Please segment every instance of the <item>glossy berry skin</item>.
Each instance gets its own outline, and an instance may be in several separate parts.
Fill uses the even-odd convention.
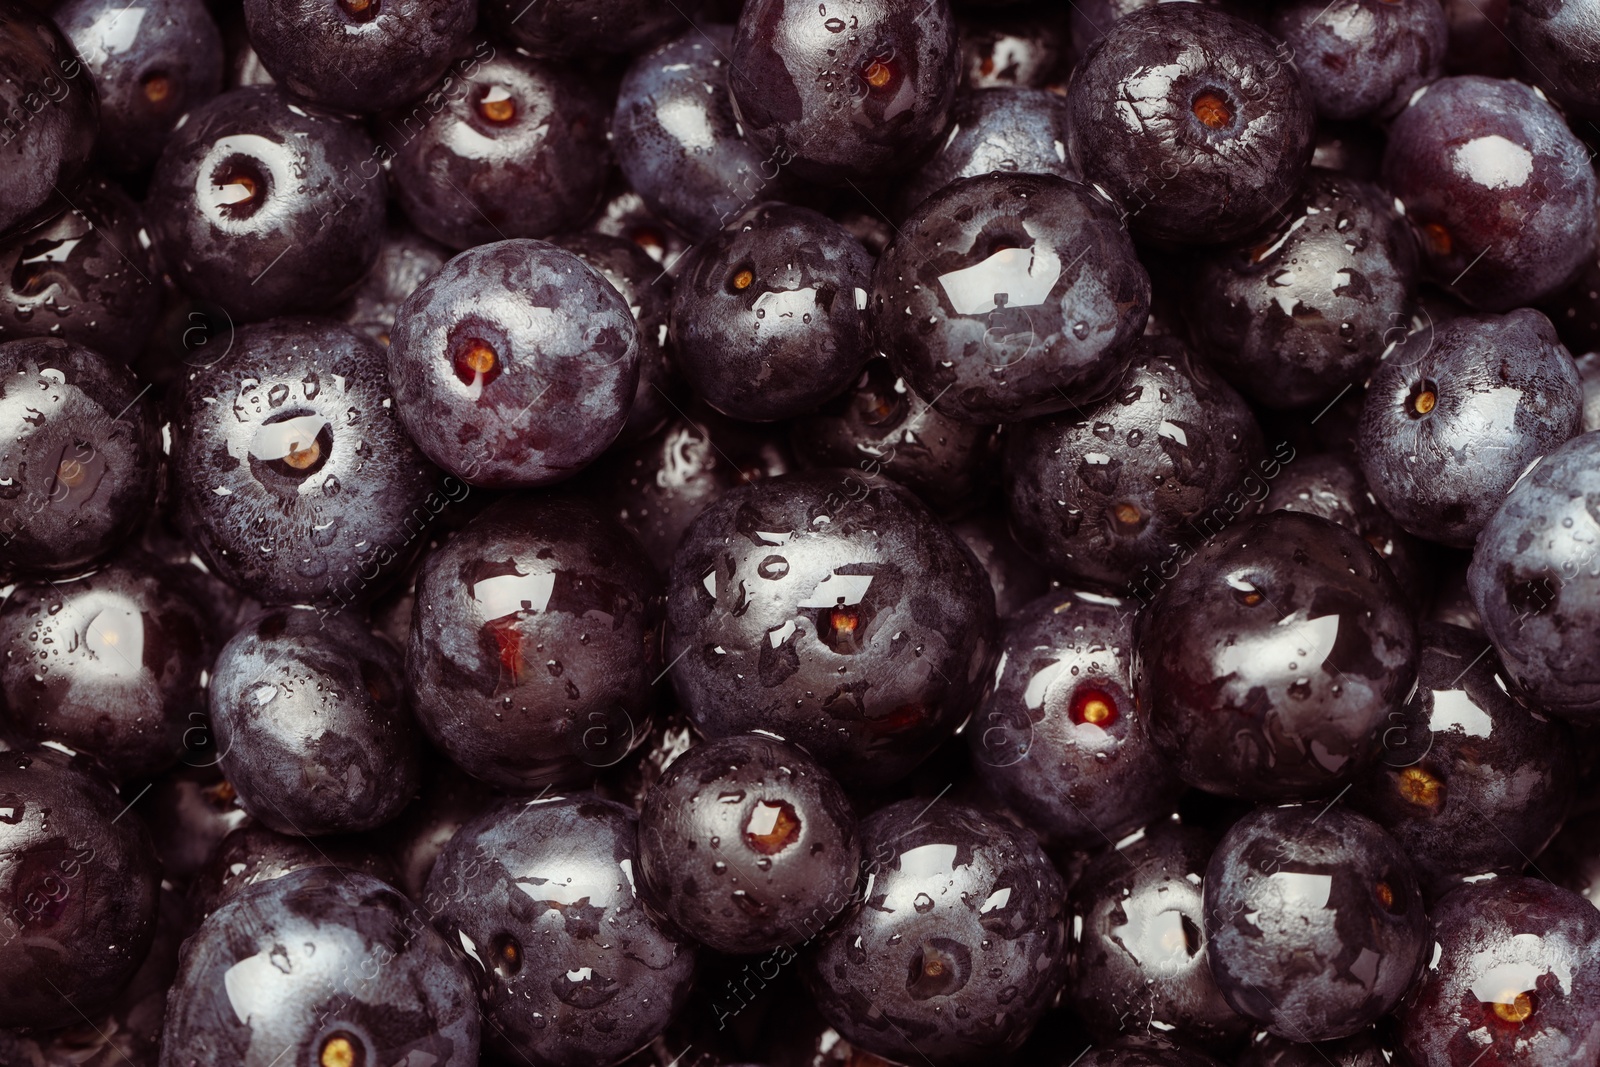
[[[187,731],[203,719],[206,700],[203,677],[210,668],[216,647],[209,618],[201,607],[200,586],[179,569],[134,552],[88,576],[68,581],[20,585],[0,609],[0,688],[4,694],[4,721],[15,736],[33,742],[56,741],[95,756],[117,781],[149,778],[174,764],[184,752]]]
[[[1312,103],[1289,53],[1265,31],[1208,5],[1161,3],[1135,11],[1117,21],[1089,51],[1075,73],[1068,99],[1072,107],[1073,153],[1084,181],[1099,185],[1126,210],[1132,231],[1141,238],[1172,242],[1215,243],[1240,239],[1271,221],[1296,192],[1312,154],[1315,124]],[[1150,78],[1151,69],[1161,69],[1162,77]]]
[[[1417,268],[1413,238],[1385,195],[1372,185],[1313,167],[1301,192],[1275,230],[1240,245],[1210,252],[1202,262],[1187,296],[1185,316],[1199,348],[1226,378],[1255,404],[1278,409],[1325,405],[1354,383],[1360,383],[1389,347],[1407,336]]]
[[[74,343],[40,337],[0,344],[0,453],[0,573],[23,578],[79,573],[126,541],[140,525],[156,494],[161,445],[154,406],[130,370]]]
[[[1600,489],[1600,432],[1578,436],[1548,454],[1513,487],[1479,536],[1468,572],[1468,587],[1488,635],[1521,693],[1541,707],[1584,722],[1600,712],[1600,576],[1596,574],[1594,540],[1600,529],[1586,502]]]
[[[854,1046],[897,1061],[919,1057],[936,1067],[983,1062],[1016,1050],[1047,1008],[1061,983],[1067,934],[1063,885],[1034,838],[959,804],[910,798],[879,810],[861,824],[868,877],[855,904],[805,961],[803,975],[822,1015]]]
[[[548,496],[502,499],[424,560],[419,576],[406,662],[407,691],[417,718],[433,743],[462,769],[499,788],[531,791],[551,782],[581,780],[620,761],[648,733],[656,694],[651,682],[659,677],[659,580],[635,540],[596,504]]]
[[[1089,593],[1061,591],[1046,594],[1006,619],[994,682],[965,731],[977,773],[1007,807],[1049,843],[1089,849],[1114,840],[1173,810],[1182,787],[1148,737],[1144,711],[1134,702],[1131,672],[1135,603]]]
[[[973,90],[1010,87],[1045,88],[1058,75],[1069,46],[1068,21],[1048,5],[1030,7],[1025,5],[1009,13],[966,12],[957,14],[964,69],[964,87]]]
[[[1379,366],[1368,387],[1359,429],[1359,453],[1366,478],[1379,503],[1411,534],[1447,544],[1468,548],[1529,464],[1581,431],[1583,393],[1576,367],[1544,314],[1523,308],[1504,316],[1463,316],[1431,331],[1431,345],[1408,345]]]
[[[1429,899],[1436,898],[1465,878],[1489,874],[1516,874],[1550,842],[1562,824],[1577,786],[1576,744],[1566,723],[1518,703],[1508,694],[1512,686],[1485,637],[1459,627],[1427,623],[1421,630],[1422,648],[1417,689],[1385,730],[1383,763],[1355,784],[1347,801],[1386,827],[1410,855]]]
[[[792,421],[790,437],[797,454],[806,465],[851,467],[882,474],[917,493],[930,507],[946,515],[960,510],[990,486],[998,452],[995,428],[953,420],[917,397],[883,357],[871,360],[854,386],[815,414]]]
[[[994,595],[998,617],[1004,620],[1047,590],[1050,584],[1044,572],[1015,542],[1004,516],[990,511],[980,511],[953,524],[952,529],[968,547],[988,575]]]
[[[278,832],[310,836],[370,829],[394,818],[410,799],[420,780],[418,738],[401,690],[402,662],[398,652],[351,615],[299,608],[274,610],[244,625],[218,654],[210,690],[210,716],[223,769],[250,815]]]
[[[840,784],[799,748],[760,735],[746,734],[698,744],[672,763],[645,797],[639,824],[640,871],[646,896],[672,921],[701,944],[728,954],[754,954],[801,943],[819,934],[848,903],[856,884],[861,858],[855,816]]]
[[[396,871],[388,858],[363,846],[361,837],[324,837],[315,839],[280,833],[254,820],[229,833],[215,848],[208,862],[191,887],[189,897],[196,910],[196,921],[203,920],[251,887],[306,868],[321,867],[365,874],[391,885],[396,885]]]
[[[502,801],[462,828],[445,849],[429,879],[427,896],[439,929],[473,958],[486,1018],[486,1044],[506,1060],[555,1067],[617,1063],[660,1033],[686,1000],[695,969],[693,945],[655,924],[635,890],[639,861],[634,813],[620,805],[581,793],[573,797]]]
[[[61,187],[70,188],[80,177],[92,154],[99,123],[99,97],[89,70],[53,20],[19,0],[9,0],[0,10],[0,113],[5,119],[0,139],[0,238],[25,231],[55,215],[65,204]]]
[[[367,874],[316,866],[247,888],[206,920],[186,944],[168,1005],[162,1041],[161,1067],[185,1067],[192,1063],[247,1063],[281,1054],[284,1062],[378,1064],[430,1059],[441,1067],[470,1067],[478,1062],[480,1026],[467,965],[399,892]]]
[[[1068,409],[1102,394],[1119,370],[1128,347],[1144,330],[1151,284],[1113,207],[1086,185],[1047,175],[991,175],[958,181],[921,203],[876,264],[871,312],[877,343],[916,393],[956,420],[980,423],[1021,420]]]
[[[533,488],[569,477],[610,447],[626,422],[639,377],[640,347],[635,320],[626,301],[598,272],[574,254],[546,242],[520,239],[483,245],[456,256],[417,289],[400,308],[388,353],[388,370],[402,424],[428,457],[467,483],[494,488]]]
[[[668,344],[671,281],[662,276],[662,269],[641,246],[625,238],[590,232],[564,234],[555,242],[597,271],[622,297],[634,317],[639,348],[639,377],[628,415],[617,443],[641,442],[663,428],[676,412],[674,396],[683,390]]]
[[[347,112],[376,112],[420,98],[447,70],[477,21],[478,0],[249,0],[242,6],[251,46],[275,82],[294,95],[323,106]]]
[[[396,317],[402,304],[424,282],[439,270],[454,255],[449,249],[417,233],[408,226],[391,223],[386,229],[377,260],[371,270],[345,304],[336,311],[336,317],[385,346],[390,345]]]
[[[1265,1030],[1254,1035],[1248,1048],[1239,1061],[1239,1067],[1350,1067],[1390,1067],[1392,1056],[1377,1039],[1366,1031],[1351,1037],[1332,1042],[1305,1043],[1292,1039],[1275,1036]]]
[[[1042,89],[1005,87],[968,91],[959,95],[950,115],[951,133],[927,161],[910,176],[898,193],[906,214],[911,212],[930,196],[958,178],[981,176],[993,172],[1050,174],[1071,180],[1080,176],[1067,154],[1071,113],[1064,97]]]
[[[1504,31],[1515,48],[1524,76],[1543,90],[1569,114],[1581,118],[1600,118],[1600,6],[1592,0],[1513,0],[1509,7]]]
[[[1340,805],[1321,803],[1260,808],[1234,824],[1214,851],[1204,878],[1205,929],[1211,969],[1228,1004],[1276,1035],[1298,1041],[1320,1041],[1352,1036],[1395,1007],[1424,963],[1428,923],[1418,882],[1403,847],[1371,820]]]
[[[1266,458],[1260,431],[1248,407],[1233,390],[1172,337],[1138,340],[1119,379],[1102,401],[1010,428],[1005,453],[1005,488],[1012,529],[1019,543],[1055,575],[1101,589],[1134,590],[1167,567],[1181,545],[1255,510],[1268,485],[1257,473],[1277,469],[1277,462]]]
[[[961,76],[961,58],[955,20],[948,0],[845,0],[826,10],[785,0],[751,0],[740,12],[730,60],[729,87],[737,116],[748,139],[765,158],[776,153],[796,175],[810,181],[839,184],[905,170],[943,134]]]
[[[1202,881],[1214,843],[1205,832],[1172,819],[1155,822],[1139,836],[1092,861],[1071,889],[1073,913],[1082,924],[1072,958],[1067,999],[1092,1033],[1105,1042],[1127,1034],[1156,1034],[1203,1047],[1226,1050],[1245,1034],[1251,1024],[1224,1001],[1208,966],[1203,925]]]
[[[668,572],[683,533],[706,506],[743,479],[728,457],[723,456],[704,427],[683,419],[674,419],[661,433],[635,445],[614,451],[591,468],[585,477],[586,484],[593,485],[610,501],[612,515],[638,539],[649,559],[663,576]]]
[[[1465,75],[1434,82],[1396,118],[1391,128],[1382,166],[1383,183],[1401,202],[1418,238],[1424,274],[1476,308],[1507,312],[1553,295],[1571,281],[1594,252],[1596,237],[1596,176],[1585,149],[1557,111],[1533,89],[1517,82]]]
[[[1438,0],[1339,0],[1330,8],[1310,0],[1295,0],[1273,8],[1266,27],[1290,47],[1319,117],[1341,120],[1392,116],[1405,106],[1412,93],[1440,76],[1448,41],[1448,20]]]
[[[0,243],[0,340],[47,336],[73,341],[109,358],[129,362],[141,352],[160,312],[161,288],[151,255],[139,236],[144,222],[140,208],[117,185],[98,178],[73,191],[73,206],[44,225]]]
[[[236,324],[328,307],[350,292],[374,263],[381,240],[386,181],[376,164],[374,144],[353,120],[295,104],[277,88],[236,89],[216,97],[189,113],[189,120],[170,137],[155,170],[146,206],[150,234],[165,266],[189,295],[221,305]]]
[[[662,6],[651,0],[543,0],[532,9],[525,8],[525,0],[483,0],[486,19],[513,44],[533,54],[565,60],[597,52],[610,54],[638,52],[702,20],[699,13],[706,5],[704,0],[685,0]]]
[[[1357,534],[1312,515],[1280,511],[1237,525],[1181,558],[1185,563],[1138,618],[1136,682],[1142,707],[1150,708],[1150,734],[1185,782],[1207,791],[1262,800],[1284,801],[1332,795],[1378,761],[1380,734],[1409,691],[1417,664],[1418,646],[1414,620],[1385,564]]]
[[[731,221],[716,237],[691,251],[680,266],[671,309],[671,333],[677,365],[698,395],[723,414],[747,421],[775,421],[808,412],[848,387],[871,354],[866,308],[873,267],[871,256],[841,225],[810,209],[772,203],[753,208]]]
[[[844,782],[882,784],[904,776],[962,723],[983,689],[994,646],[994,607],[986,577],[964,546],[912,494],[882,477],[829,468],[738,486],[709,506],[684,534],[668,582],[669,633],[666,653],[678,694],[701,733],[713,738],[760,728],[801,746]]]
[[[1354,455],[1330,451],[1324,454],[1297,456],[1278,473],[1261,508],[1264,513],[1281,509],[1321,516],[1358,534],[1372,546],[1388,565],[1408,604],[1422,604],[1426,598],[1427,558],[1423,546],[1403,530],[1379,504],[1370,489]]]
[[[448,478],[443,481],[406,436],[393,409],[380,346],[363,335],[332,320],[285,318],[237,329],[230,349],[215,363],[192,372],[184,389],[172,447],[179,521],[191,543],[215,573],[263,603],[365,604],[381,592],[421,547],[419,539],[432,517],[466,495],[467,486]]]
[[[739,215],[751,202],[783,198],[792,184],[785,172],[786,152],[765,154],[741,135],[728,88],[728,58],[733,48],[733,27],[709,24],[689,30],[634,61],[620,86],[613,123],[615,153],[623,174],[651,210],[697,241],[707,239]]]
[[[68,1063],[76,1067],[113,1067],[117,1064],[150,1067],[157,1063],[166,997],[177,969],[180,946],[192,927],[189,907],[182,894],[165,887],[160,892],[154,937],[142,963],[106,1009],[93,1018],[80,1014],[67,1029],[48,1031],[0,1031],[0,1061],[20,1067],[57,1067]]]
[[[0,889],[7,907],[0,919],[0,1027],[47,1029],[72,1025],[107,1008],[138,967],[154,934],[161,869],[143,824],[136,818],[118,818],[127,804],[84,763],[48,747],[0,752]]]
[[[1456,1067],[1475,1056],[1510,1067],[1588,1063],[1600,1056],[1600,913],[1582,897],[1536,878],[1508,877],[1458,888],[1437,905],[1432,914],[1436,952],[1400,1018],[1400,1044],[1407,1061],[1422,1067]]]
[[[427,236],[459,250],[512,238],[541,238],[559,229],[574,228],[599,205],[607,164],[607,105],[576,72],[510,53],[500,54],[484,42],[460,68],[460,77],[447,77],[423,105],[389,121],[392,173],[400,203],[414,226]]]
[[[143,172],[155,162],[171,132],[182,116],[218,94],[223,88],[224,40],[203,0],[160,0],[142,5],[137,23],[111,0],[69,0],[54,11],[54,19],[73,44],[93,78],[100,98],[101,124],[96,154],[102,166],[120,172]]]

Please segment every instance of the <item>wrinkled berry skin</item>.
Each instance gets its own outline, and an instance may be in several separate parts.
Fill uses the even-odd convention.
[[[642,884],[649,900],[695,940],[725,954],[754,954],[806,941],[822,931],[848,902],[857,881],[861,855],[855,817],[841,785],[801,749],[760,735],[739,735],[697,745],[672,763],[644,799],[639,825]]]
[[[398,652],[351,615],[299,608],[272,611],[244,625],[218,654],[210,690],[210,717],[223,769],[250,815],[281,833],[309,836],[368,830],[394,818],[419,786],[420,770],[417,732],[401,696],[402,661]]]
[[[623,444],[642,441],[659,431],[675,413],[673,394],[681,392],[681,382],[667,344],[672,284],[641,246],[628,239],[591,232],[565,233],[555,241],[597,271],[620,294],[635,319],[639,348],[639,377],[628,416],[617,441]]]
[[[390,401],[382,348],[362,334],[331,320],[284,318],[236,330],[229,350],[214,364],[192,372],[184,390],[172,448],[179,522],[197,552],[228,582],[266,604],[301,603],[343,606],[370,602],[411,560],[432,517],[468,493],[460,481],[440,476],[405,435]]]
[[[837,184],[906,170],[943,134],[961,76],[961,56],[955,20],[948,0],[843,0],[826,9],[785,0],[752,0],[744,5],[736,27],[728,82],[735,110],[748,138],[764,158],[773,158],[806,180]]]
[[[395,136],[386,142],[395,154],[390,164],[399,202],[414,226],[429,237],[459,250],[512,238],[542,238],[559,229],[574,228],[599,205],[609,159],[607,145],[608,105],[577,72],[510,53],[498,54],[488,43],[480,43],[456,76],[448,76],[421,105],[387,119],[384,128]]]
[[[728,89],[728,56],[734,47],[732,26],[706,25],[688,31],[635,60],[622,81],[613,121],[615,154],[623,174],[651,210],[697,241],[710,237],[755,201],[784,198],[789,182],[781,151],[769,157],[741,136]]]
[[[1504,29],[1515,49],[1524,74],[1574,117],[1600,118],[1600,8],[1591,0],[1512,0]]]
[[[1078,179],[1078,172],[1066,154],[1066,146],[1070,141],[1070,113],[1066,100],[1056,93],[1034,88],[993,88],[961,93],[950,115],[951,132],[928,161],[910,175],[898,193],[906,214],[954,180],[996,172],[1052,174],[1065,179]]]
[[[862,836],[869,876],[853,906],[804,961],[803,975],[821,1013],[853,1046],[901,1062],[911,1058],[940,1067],[986,1062],[1016,1050],[1049,1006],[1061,982],[1068,935],[1062,881],[1033,837],[960,805],[912,798],[885,807],[863,821]]]
[[[1267,481],[1256,474],[1277,468],[1267,457],[1258,425],[1243,399],[1175,339],[1159,337],[1137,341],[1119,383],[1098,403],[1009,428],[1005,457],[1005,488],[1012,529],[1019,543],[1055,575],[1102,589],[1130,590],[1165,570],[1181,545],[1254,511],[1267,491]]]
[[[983,690],[996,636],[993,598],[985,575],[961,542],[911,494],[883,477],[832,469],[821,469],[737,487],[706,509],[685,533],[668,579],[668,658],[678,693],[700,732],[714,738],[761,728],[804,748],[844,782],[882,784],[903,777],[964,721]]]
[[[142,523],[156,495],[161,445],[154,406],[130,370],[72,342],[41,338],[0,343],[0,542],[0,573],[25,578],[77,573],[126,542]]]
[[[118,781],[149,778],[172,765],[184,753],[186,733],[204,718],[206,699],[203,678],[217,650],[210,621],[201,606],[200,587],[179,569],[134,552],[85,578],[16,587],[0,610],[0,689],[5,694],[3,718],[15,736],[34,742],[54,740],[95,756]]]
[[[871,354],[866,309],[873,268],[872,256],[840,225],[810,209],[773,203],[757,206],[729,223],[717,236],[686,255],[672,295],[671,330],[677,366],[701,398],[725,415],[747,421],[774,421],[809,412],[849,386]]]
[[[884,475],[911,490],[942,515],[957,512],[990,487],[997,450],[995,428],[953,420],[913,394],[903,379],[896,376],[885,358],[871,359],[854,388],[834,399],[821,412],[792,421],[790,437],[798,456],[808,465],[850,467]]]
[[[73,191],[73,206],[45,225],[0,244],[0,341],[45,335],[75,342],[113,359],[129,362],[141,352],[161,310],[160,276],[139,236],[144,219],[141,210],[117,185],[98,178]]]
[[[357,123],[344,117],[294,104],[280,89],[263,87],[233,90],[216,97],[189,113],[188,121],[170,137],[154,172],[146,207],[149,230],[163,263],[188,295],[221,305],[236,323],[323,309],[348,295],[375,262],[380,245],[385,204],[385,180],[374,145]]]
[[[1250,1022],[1235,1012],[1223,998],[1211,974],[1205,950],[1202,884],[1213,842],[1204,831],[1168,820],[1153,824],[1142,837],[1094,859],[1072,887],[1072,908],[1082,923],[1071,964],[1068,999],[1091,1032],[1103,1041],[1127,1034],[1163,1034],[1186,1043],[1221,1050],[1235,1044],[1249,1030]]]
[[[1468,586],[1488,635],[1522,694],[1544,708],[1585,722],[1600,712],[1600,576],[1595,545],[1600,526],[1587,504],[1600,490],[1600,432],[1578,436],[1550,453],[1513,487],[1479,536],[1468,573]]]
[[[400,308],[388,353],[388,372],[402,424],[428,458],[469,484],[494,488],[525,488],[549,484],[571,476],[610,446],[626,422],[639,377],[640,349],[636,323],[627,302],[596,270],[572,253],[542,241],[519,239],[487,244],[457,255],[416,290]]]
[[[478,0],[384,0],[368,5],[322,0],[245,0],[243,11],[251,45],[263,67],[289,92],[323,106],[349,112],[376,112],[419,98],[450,68],[452,56],[465,42],[477,19]]]
[[[1376,500],[1411,534],[1467,549],[1529,464],[1581,431],[1583,389],[1575,365],[1544,314],[1523,308],[1504,316],[1463,316],[1431,330],[1431,338],[1414,338],[1378,367],[1369,384],[1359,427],[1359,452],[1363,471]]]
[[[1171,242],[1217,243],[1239,239],[1272,220],[1297,190],[1314,148],[1315,118],[1309,96],[1285,46],[1255,26],[1205,4],[1163,3],[1138,10],[1117,21],[1089,51],[1074,75],[1068,98],[1072,111],[1073,153],[1084,181],[1099,185],[1128,213],[1129,226],[1141,238]]]
[[[1281,509],[1317,515],[1357,533],[1373,547],[1388,566],[1410,605],[1423,604],[1427,595],[1426,550],[1377,503],[1353,454],[1333,452],[1297,457],[1277,474],[1261,509],[1264,513]]]
[[[1399,1028],[1401,1051],[1416,1067],[1457,1067],[1478,1055],[1485,1062],[1517,1067],[1590,1063],[1600,1056],[1600,911],[1582,897],[1536,878],[1506,877],[1456,889],[1432,911],[1436,954],[1401,1015]]]
[[[1194,552],[1137,619],[1135,679],[1142,707],[1150,708],[1150,734],[1184,780],[1206,791],[1261,800],[1285,801],[1331,795],[1378,761],[1380,734],[1411,688],[1419,654],[1415,623],[1386,565],[1360,536],[1314,515],[1277,511],[1227,530]]]
[[[1404,849],[1375,822],[1342,806],[1321,803],[1259,808],[1233,825],[1212,855],[1204,879],[1205,928],[1210,966],[1224,997],[1237,1010],[1279,1037],[1316,1041],[1352,1036],[1386,1014],[1406,992],[1426,958],[1428,922],[1419,885]]]
[[[573,797],[502,801],[462,828],[442,853],[429,880],[425,902],[448,940],[462,944],[474,959],[486,1021],[486,1044],[508,1062],[526,1062],[542,1067],[581,1067],[616,1063],[660,1034],[687,998],[695,967],[694,945],[656,925],[634,889],[639,862],[634,813],[620,805],[581,793]]]
[[[1102,394],[1120,369],[1127,349],[1144,329],[1150,301],[1150,280],[1113,208],[1090,187],[1053,176],[996,174],[960,180],[921,203],[876,264],[871,311],[878,345],[918,394],[955,419],[983,424],[1026,419],[1067,409]]]
[[[280,1054],[283,1063],[339,1062],[330,1055],[335,1049],[354,1054],[356,1064],[430,1062],[442,1067],[470,1067],[478,1063],[480,1025],[467,965],[399,892],[367,874],[316,866],[249,887],[207,919],[185,945],[179,972],[169,999],[162,1041],[161,1067],[184,1067],[196,1063],[263,1063]]]
[[[203,0],[156,0],[142,5],[137,23],[123,20],[117,0],[69,0],[54,11],[54,19],[73,44],[95,82],[100,101],[101,123],[96,153],[100,164],[119,173],[143,171],[155,162],[172,130],[182,116],[218,94],[223,88],[224,49],[221,33]]]
[[[1185,315],[1197,344],[1222,375],[1254,403],[1276,410],[1326,404],[1354,383],[1360,383],[1389,346],[1406,336],[1416,278],[1416,255],[1412,237],[1386,197],[1374,185],[1313,168],[1301,193],[1274,232],[1241,245],[1215,251],[1205,257],[1186,299]]]
[[[84,763],[50,748],[0,752],[0,887],[6,909],[0,919],[0,1028],[53,1028],[76,1024],[108,1008],[142,961],[154,933],[161,871],[147,831],[138,818],[119,818],[127,804]]]
[[[617,763],[648,734],[659,673],[659,580],[635,540],[596,504],[557,497],[507,497],[481,514],[421,564],[406,660],[407,689],[417,718],[434,744],[462,769],[499,788],[532,791],[547,783],[591,778],[594,770]]]
[[[1266,1031],[1259,1031],[1252,1039],[1249,1046],[1238,1062],[1238,1067],[1389,1067],[1393,1057],[1368,1031],[1334,1042],[1307,1043],[1275,1036]]]
[[[53,20],[19,0],[8,0],[0,10],[0,113],[6,121],[0,137],[0,237],[7,237],[31,228],[55,214],[65,204],[60,187],[70,188],[80,177],[92,154],[99,124],[100,101],[91,73]]]
[[[485,18],[511,42],[533,54],[566,60],[591,53],[634,53],[701,21],[700,12],[706,5],[705,0],[678,0],[664,5],[652,0],[542,0],[532,8],[526,7],[526,0],[483,0]]]
[[[1517,82],[1465,75],[1434,82],[1396,118],[1391,128],[1382,166],[1383,184],[1403,203],[1406,216],[1417,233],[1424,275],[1475,307],[1499,313],[1532,304],[1563,289],[1594,254],[1596,238],[1596,177],[1585,148],[1555,109],[1532,89]]]
[[[992,687],[965,731],[978,775],[1027,826],[1051,843],[1087,849],[1112,841],[1173,810],[1182,786],[1147,736],[1144,711],[1134,701],[1130,664],[1136,603],[1097,595],[1063,591],[1046,594],[1007,619],[1000,641],[1001,656]]]
[[[1347,802],[1389,829],[1412,859],[1426,894],[1433,900],[1471,875],[1519,873],[1558,832],[1577,787],[1576,743],[1567,724],[1517,703],[1508,693],[1512,685],[1483,636],[1453,625],[1426,624],[1422,628],[1418,687],[1384,732],[1384,758],[1380,765],[1356,783]]]
[[[1312,0],[1294,0],[1272,9],[1266,28],[1290,47],[1318,116],[1335,121],[1392,116],[1405,106],[1412,93],[1440,76],[1448,41],[1448,20],[1438,0],[1339,0],[1330,7]]]

